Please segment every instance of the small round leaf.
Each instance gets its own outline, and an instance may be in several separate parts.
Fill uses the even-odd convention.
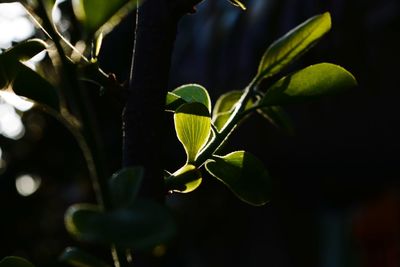
[[[239,101],[243,94],[243,91],[233,90],[221,95],[218,99],[214,107],[213,112],[212,120],[215,127],[220,131],[229,119],[232,113],[237,102]],[[246,105],[245,110],[246,110],[253,106],[253,101],[249,100]]]
[[[216,156],[211,160],[207,161],[206,166],[207,171],[213,176],[222,182],[241,200],[249,204],[257,206],[263,205],[269,201],[271,190],[271,184],[270,177],[262,162],[250,153],[243,151],[236,151],[222,157]]]
[[[200,103],[207,107],[210,114],[211,110],[211,100],[209,95],[207,91],[203,86],[196,84],[187,84],[179,87],[173,90],[172,94],[168,92],[166,104],[168,110],[175,110],[185,103]]]
[[[194,191],[201,184],[202,180],[202,174],[195,166],[190,164],[186,164],[181,168],[174,173],[169,177],[166,178],[166,182],[168,189],[175,192],[184,193],[188,193]]]
[[[119,171],[112,176],[109,182],[110,193],[111,197],[114,207],[127,207],[131,206],[136,198],[142,182],[144,171],[143,167],[131,167],[129,168],[125,168]]]
[[[25,259],[20,257],[13,256],[9,256],[4,258],[0,261],[0,267],[34,267],[34,265]]]
[[[128,209],[120,209],[109,212],[102,212],[98,206],[90,204],[76,204],[67,209],[65,217],[65,223],[67,231],[72,235],[80,240],[89,242],[106,244],[109,245],[114,244],[119,247],[130,248],[141,250],[148,249],[165,242],[171,238],[175,232],[175,225],[171,216],[165,207],[151,201],[137,200],[134,206]]]

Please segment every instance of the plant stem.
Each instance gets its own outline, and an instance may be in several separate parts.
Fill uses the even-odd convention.
[[[194,165],[199,169],[205,162],[208,159],[226,142],[229,136],[234,130],[239,122],[244,116],[249,114],[244,112],[247,103],[250,98],[254,95],[256,87],[260,81],[260,79],[258,76],[252,80],[248,86],[245,89],[243,94],[231,115],[229,119],[219,133],[216,133],[215,137],[210,143],[205,146],[196,159]]]
[[[195,160],[194,165],[199,168],[209,159],[224,146],[230,135],[236,128],[241,120],[256,110],[260,108],[260,106],[255,106],[245,111],[246,103],[257,93],[256,89],[261,80],[260,76],[256,76],[245,89],[243,94],[239,100],[232,114],[220,132],[217,131],[214,126],[212,126],[215,136],[213,140],[205,146]],[[193,181],[193,177],[189,175],[177,176],[173,176],[171,175],[164,180],[167,191],[172,191],[176,190],[180,191],[180,187],[184,184],[188,183]]]
[[[76,104],[76,112],[82,122],[82,128],[78,129],[74,126],[75,135],[82,148],[87,161],[89,170],[91,175],[92,183],[98,203],[105,210],[111,209],[111,202],[109,196],[107,185],[107,178],[104,168],[105,164],[104,156],[101,152],[100,145],[96,132],[94,122],[94,117],[85,100],[88,99],[84,90],[81,90],[81,86],[78,79],[75,67],[66,55],[61,45],[61,39],[49,17],[43,0],[38,0],[38,11],[43,21],[44,27],[46,31],[54,43],[61,61],[61,78],[60,87],[68,97],[70,104]],[[115,267],[124,267],[128,265],[124,252],[112,245],[112,254],[115,255],[114,260]],[[68,112],[64,119],[67,120],[70,115]],[[83,132],[79,136],[76,132]]]

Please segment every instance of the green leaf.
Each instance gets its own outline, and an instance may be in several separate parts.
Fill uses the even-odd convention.
[[[243,91],[239,91],[235,90],[226,93],[220,96],[216,103],[214,107],[213,112],[212,120],[215,127],[220,131],[229,119],[233,111],[236,104],[239,100],[243,94]],[[246,110],[253,106],[254,102],[250,100],[249,100],[246,105],[245,110]]]
[[[129,167],[131,168],[126,168],[119,171],[112,176],[109,182],[110,193],[112,201],[114,207],[127,207],[131,206],[136,198],[142,182],[144,173],[144,169],[141,167]]]
[[[271,86],[260,103],[260,105],[271,106],[302,102],[314,99],[326,95],[331,95],[336,94],[357,85],[357,83],[353,75],[342,67],[328,63],[319,63],[321,64],[312,65],[306,68],[284,77]]]
[[[166,102],[166,110],[174,111],[178,108],[185,103],[200,103],[207,107],[210,113],[211,111],[211,102],[210,97],[207,91],[203,86],[196,84],[186,84],[175,89],[171,92],[168,92]]]
[[[145,250],[150,249],[169,240],[175,234],[175,225],[171,216],[165,207],[155,202],[142,200],[136,200],[134,206],[127,209],[119,209],[114,211],[103,213],[98,206],[90,204],[77,204],[72,206],[67,209],[65,217],[65,223],[67,231],[76,238],[83,241],[110,245],[114,243],[117,247],[126,248],[131,248],[141,250]]]
[[[39,39],[30,39],[19,43],[11,48],[7,50],[2,54],[0,56],[2,57],[6,57],[8,61],[9,60],[18,61],[24,61],[28,60],[36,55],[46,49],[47,45],[45,42]]]
[[[83,25],[85,29],[89,36],[96,35],[102,32],[106,34],[128,14],[132,10],[136,7],[136,0],[76,0],[72,2],[75,15],[78,19]]]
[[[94,256],[78,248],[74,247],[69,247],[64,250],[64,251],[60,257],[59,256],[59,261],[66,264],[77,267],[110,267],[110,266]]]
[[[179,140],[183,145],[187,155],[187,162],[190,163],[194,162],[197,156],[201,149],[207,142],[209,138],[211,131],[211,120],[209,112],[207,108],[203,104],[197,103],[188,103],[183,105],[178,109],[174,115],[175,128],[177,136]]]
[[[236,0],[229,0],[232,4],[241,8],[242,10],[246,10],[246,6],[242,3],[240,2],[242,1]]]
[[[34,267],[34,265],[25,259],[20,257],[12,256],[7,256],[0,261],[0,267]]]
[[[289,135],[294,135],[294,127],[291,119],[288,114],[284,111],[282,107],[278,106],[273,106],[269,107],[265,107],[257,110],[260,115],[261,115],[277,128],[281,130],[285,133]]]
[[[188,193],[194,191],[198,187],[199,187],[202,181],[202,174],[195,166],[190,164],[186,164],[181,168],[174,173],[169,177],[166,178],[166,182],[168,189],[174,192],[184,193]]]
[[[264,54],[260,63],[257,75],[261,78],[265,78],[270,77],[278,73],[287,66],[310,49],[322,37],[331,29],[331,19],[330,15],[327,11],[326,13],[312,17],[292,30],[272,44]]]
[[[208,172],[226,185],[238,198],[247,203],[253,205],[258,206],[266,204],[269,200],[271,193],[271,184],[270,177],[262,162],[250,153],[243,151],[236,151],[222,157],[216,156],[212,159],[206,162],[206,168]]]

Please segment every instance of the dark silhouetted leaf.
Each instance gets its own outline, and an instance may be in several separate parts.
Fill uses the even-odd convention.
[[[17,70],[16,75],[13,81],[11,86],[14,92],[18,95],[24,96],[37,102],[41,104],[45,104],[51,107],[56,110],[59,110],[59,100],[58,95],[56,89],[53,85],[40,75],[33,70],[21,63],[17,63]]]
[[[107,244],[114,244],[119,247],[131,248],[141,250],[150,249],[169,240],[175,234],[175,225],[172,218],[166,208],[154,202],[137,199],[133,207],[126,209],[119,209],[114,211],[103,213],[98,206],[87,204],[77,204],[72,206],[66,211],[65,220],[66,227],[69,233],[80,240],[89,242]]]
[[[280,72],[284,68],[306,52],[322,37],[331,29],[331,19],[330,15],[327,11],[326,13],[312,17],[292,30],[272,44],[267,50],[263,56],[259,66],[258,73],[259,76],[265,78],[270,77]]]
[[[271,183],[269,175],[267,171],[264,167],[261,161],[251,154],[244,151],[237,151],[222,157],[216,155],[213,159],[206,162],[206,168],[208,172],[222,182],[240,199],[249,204],[257,206],[263,205],[269,201],[271,193]]]
[[[1,53],[1,57],[7,57],[7,60],[12,60],[16,62],[19,61],[24,61],[28,60],[36,55],[46,49],[47,46],[45,42],[39,39],[30,39],[19,43],[11,48],[7,50],[2,54]]]
[[[209,112],[207,108],[202,104],[194,102],[196,103],[188,103],[183,105],[178,109],[174,115],[175,129],[179,140],[183,145],[185,149],[187,156],[187,162],[191,163],[195,161],[196,157],[201,149],[207,142],[209,138],[211,131],[211,120]]]
[[[4,258],[0,261],[0,267],[34,267],[34,265],[25,259],[18,257],[13,256],[9,256]]]
[[[71,266],[80,267],[110,267],[110,266],[94,256],[78,248],[74,247],[67,247],[59,258],[59,260],[63,263],[65,263]]]
[[[110,193],[111,197],[114,207],[127,207],[132,206],[139,190],[142,182],[144,171],[143,167],[133,167],[129,168],[126,168],[119,171],[112,176],[109,183]]]
[[[265,107],[257,110],[259,114],[260,114],[276,127],[281,130],[285,133],[289,135],[293,135],[294,133],[294,129],[292,121],[288,114],[284,111],[282,107],[278,106],[272,106],[270,107]]]
[[[326,95],[332,95],[343,91],[356,85],[357,83],[353,75],[343,68],[334,64],[326,63],[313,65],[282,78],[270,87],[260,104],[267,106],[271,106],[302,102],[314,99]]]

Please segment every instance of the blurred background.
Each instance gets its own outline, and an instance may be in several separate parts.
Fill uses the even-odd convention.
[[[327,61],[343,66],[355,75],[360,85],[344,94],[314,102],[286,107],[295,127],[295,135],[289,135],[275,128],[260,116],[253,116],[235,133],[225,152],[244,148],[262,159],[273,178],[273,195],[270,203],[260,209],[243,204],[220,183],[206,175],[200,188],[192,194],[169,196],[167,202],[175,214],[179,227],[179,234],[166,253],[163,266],[202,267],[226,266],[243,267],[269,266],[364,267],[400,267],[400,223],[399,168],[400,136],[398,102],[400,95],[400,52],[400,2],[396,0],[367,1],[355,0],[243,0],[249,9],[244,12],[222,0],[207,0],[198,6],[197,13],[184,18],[180,24],[170,76],[170,90],[185,83],[200,83],[208,89],[214,102],[225,91],[243,89],[256,73],[259,60],[269,44],[309,17],[327,11],[331,12],[333,24],[331,32],[314,48],[292,66],[286,73],[316,63]],[[78,245],[64,230],[63,213],[70,204],[78,202],[93,202],[94,198],[84,159],[74,138],[58,121],[46,113],[25,103],[10,106],[2,95],[0,99],[0,257],[12,254],[27,257],[39,266],[57,266],[56,259],[66,246]],[[134,37],[133,13],[105,38],[99,62],[105,71],[115,73],[121,82],[127,80]],[[102,97],[88,85],[100,127],[110,175],[120,167],[121,152],[120,121],[121,106],[107,98]],[[17,42],[33,36],[41,36],[24,12],[13,4],[0,4],[0,47],[4,49]],[[166,131],[165,148],[166,168],[172,172],[184,162],[184,152],[175,136],[170,114],[165,115],[170,126]],[[52,15],[71,41],[79,29],[72,15],[69,1],[61,1],[62,16],[57,11]],[[105,248],[79,244],[89,251],[110,259],[109,252]],[[32,60],[46,60],[46,56]]]

